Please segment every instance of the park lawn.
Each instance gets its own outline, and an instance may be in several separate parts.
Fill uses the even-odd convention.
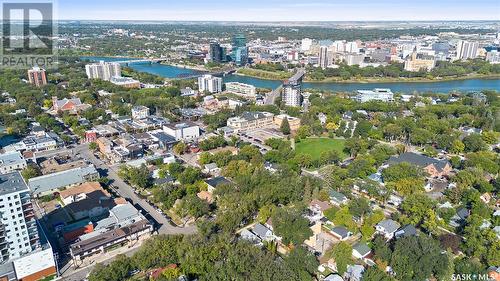
[[[335,150],[339,152],[342,159],[347,156],[344,151],[345,143],[345,139],[317,138],[310,138],[299,141],[301,142],[296,143],[296,150],[297,154],[307,154],[311,156],[315,160],[320,158],[321,153],[325,151]]]

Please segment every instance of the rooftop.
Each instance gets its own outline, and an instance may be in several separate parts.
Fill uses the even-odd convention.
[[[10,165],[18,163],[23,162],[25,161],[22,156],[20,152],[16,151],[11,151],[13,152],[9,152],[1,154],[0,155],[0,167],[6,165]]]
[[[16,171],[16,172],[5,174],[0,174],[0,195],[8,194],[10,193],[24,191],[29,191],[29,190],[25,182],[20,173],[20,172]]]
[[[34,194],[41,193],[53,190],[75,184],[85,182],[87,176],[98,173],[93,165],[90,165],[86,167],[80,167],[68,170],[46,175],[29,179],[28,182],[29,187]]]
[[[224,177],[221,176],[210,179],[204,181],[211,186],[216,187],[222,184],[230,184],[231,182]]]
[[[445,160],[440,160],[425,156],[425,155],[418,154],[409,152],[405,153],[403,153],[397,157],[392,157],[388,160],[389,164],[395,164],[405,162],[413,164],[420,167],[426,167],[430,165],[434,165],[438,171],[440,171],[444,169],[444,167],[448,164],[449,166],[449,162]]]

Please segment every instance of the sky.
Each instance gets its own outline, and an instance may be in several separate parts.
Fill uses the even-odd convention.
[[[500,0],[354,0],[248,0],[244,1],[236,0],[91,0],[58,0],[58,18],[64,20],[72,19],[85,20],[148,20],[171,21],[357,21],[408,20],[500,20]]]

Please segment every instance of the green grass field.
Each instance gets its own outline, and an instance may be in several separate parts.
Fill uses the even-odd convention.
[[[343,150],[345,145],[345,139],[314,138],[307,138],[309,139],[302,140],[298,143],[296,143],[296,152],[299,154],[304,153],[302,154],[307,154],[311,155],[313,159],[319,159],[322,152],[331,150],[335,150],[339,152],[343,159],[346,155]]]

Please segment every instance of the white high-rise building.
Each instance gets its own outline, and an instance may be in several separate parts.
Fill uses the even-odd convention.
[[[0,243],[0,261],[4,262],[7,260],[18,258],[40,247],[37,225],[30,197],[30,191],[20,173],[17,170],[16,172],[0,175],[0,214],[1,219],[0,226],[0,240],[6,241],[6,244]]]
[[[324,46],[322,46],[320,47],[319,58],[319,65],[322,69],[326,69],[327,68],[329,63],[328,52],[328,47]]]
[[[119,63],[111,62],[107,62],[101,61],[98,63],[90,64],[86,65],[86,73],[89,79],[99,79],[103,80],[108,81],[113,77],[117,76],[121,76],[121,67]]]
[[[222,91],[222,78],[217,77],[210,75],[204,75],[198,78],[199,91],[202,92],[218,93]]]
[[[310,50],[313,43],[313,40],[308,38],[304,38],[303,40],[302,38],[301,45],[301,51],[305,52]]]
[[[357,43],[353,41],[354,42],[347,42],[345,45],[345,52],[352,53],[358,53],[359,51],[359,49]]]
[[[335,41],[333,44],[333,46],[335,50],[335,52],[337,52],[341,53],[346,51],[345,44],[345,42],[343,41]]]
[[[490,62],[492,64],[496,64],[500,63],[500,52],[496,51],[498,50],[493,50],[488,52],[487,51],[486,57],[486,61]]]
[[[457,43],[456,50],[456,58],[462,60],[473,59],[477,57],[478,47],[479,49],[479,43],[477,42],[470,42],[461,40]]]

